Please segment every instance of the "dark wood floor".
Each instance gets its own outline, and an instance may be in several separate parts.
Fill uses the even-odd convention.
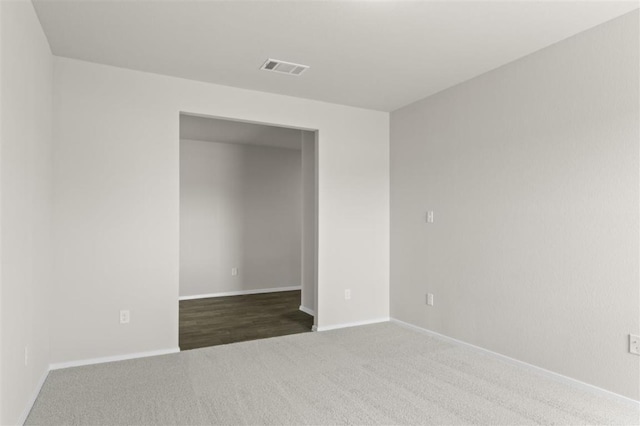
[[[296,291],[188,300],[179,302],[179,345],[181,350],[185,350],[291,334],[310,332],[313,324],[313,317],[299,310],[301,291]]]

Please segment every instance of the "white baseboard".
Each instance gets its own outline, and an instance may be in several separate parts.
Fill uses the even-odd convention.
[[[299,310],[308,314],[315,317],[315,311],[302,305],[300,305],[299,308]]]
[[[180,352],[180,349],[178,347],[169,349],[144,352],[113,356],[88,359],[57,363],[50,364],[50,370],[55,370],[73,367],[83,366],[103,363],[126,360],[176,353]]]
[[[351,327],[358,326],[366,325],[384,322],[387,322],[391,319],[388,317],[383,317],[381,318],[373,319],[369,320],[347,323],[337,324],[326,326],[319,326],[315,329],[319,332],[332,330]]]
[[[50,370],[48,368],[42,375],[34,391],[17,423],[19,425],[23,425],[25,422],[40,392],[45,381],[48,376]]]
[[[244,295],[266,293],[289,291],[301,290],[301,286],[289,286],[287,287],[282,287],[262,289],[256,289],[236,291],[213,293],[196,295],[182,296],[179,297],[179,300],[189,300],[205,298],[210,298],[230,296]]]
[[[523,361],[465,342],[400,320],[391,317],[390,321],[404,327],[445,340],[450,342],[499,359],[513,365],[526,368],[535,371],[544,376],[549,378],[589,392],[597,395],[614,399],[629,404],[631,404],[640,408],[640,402],[631,398],[610,391],[563,375]]]

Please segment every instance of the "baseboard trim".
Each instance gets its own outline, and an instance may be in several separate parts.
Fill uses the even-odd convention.
[[[390,321],[390,317],[383,317],[381,318],[373,319],[369,320],[338,324],[326,326],[319,326],[315,329],[319,332],[327,331],[358,326],[387,322]]]
[[[19,425],[24,425],[29,414],[48,376],[50,370],[48,368],[42,375],[34,391],[17,423]]]
[[[315,317],[315,311],[302,305],[300,305],[299,308],[299,310],[308,314]]]
[[[210,298],[230,296],[244,295],[266,293],[289,291],[301,290],[301,286],[290,286],[288,287],[280,287],[264,289],[256,289],[236,291],[213,293],[196,295],[184,296],[180,296],[178,300],[189,300],[206,298]]]
[[[50,370],[55,370],[74,367],[98,364],[119,361],[156,356],[177,353],[181,350],[177,347],[168,349],[135,353],[129,354],[105,357],[96,358],[57,363],[50,364]]]
[[[526,368],[537,372],[548,378],[573,386],[597,395],[614,399],[640,408],[640,401],[613,392],[599,387],[543,368],[472,344],[444,335],[422,327],[393,318],[390,321],[404,327],[445,340],[457,345],[465,347],[492,357],[497,358],[510,364]]]

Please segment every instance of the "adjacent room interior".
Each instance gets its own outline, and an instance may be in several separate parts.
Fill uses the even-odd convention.
[[[179,348],[184,350],[311,331],[314,323],[315,305],[315,232],[315,132],[253,123],[180,114],[180,325]]]
[[[168,1],[0,0],[0,425],[352,424],[387,425],[639,424],[640,420],[640,11],[636,1]]]

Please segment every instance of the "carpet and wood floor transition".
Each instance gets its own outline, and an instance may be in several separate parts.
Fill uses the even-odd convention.
[[[327,424],[425,424],[440,425],[461,424],[506,425],[545,424],[579,425],[588,424],[638,424],[640,420],[637,406],[580,389],[530,370],[394,323],[379,324],[314,333],[306,333],[192,350],[175,354],[51,371],[25,424],[32,425],[165,425],[250,424],[254,425]]]
[[[301,290],[236,296],[197,299],[179,301],[179,346],[181,350],[185,350],[299,333],[310,332],[313,324],[313,317],[299,310],[301,295]]]

